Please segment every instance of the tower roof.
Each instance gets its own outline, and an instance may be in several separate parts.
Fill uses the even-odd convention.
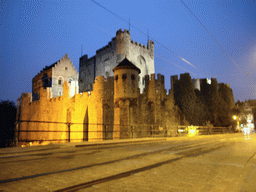
[[[122,60],[113,70],[114,71],[120,69],[134,69],[138,71],[139,74],[141,71],[141,70],[132,63],[126,58]]]

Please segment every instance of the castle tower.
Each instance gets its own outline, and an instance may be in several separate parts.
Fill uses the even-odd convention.
[[[89,106],[90,122],[88,136],[88,140],[91,141],[99,141],[104,139],[104,123],[103,118],[104,114],[103,108],[104,90],[105,90],[104,81],[105,80],[103,76],[98,76],[95,81],[94,85],[95,91],[91,92],[91,94]]]
[[[116,41],[117,57],[117,63],[121,62],[124,58],[129,57],[129,52],[131,40],[130,32],[127,30],[125,28],[123,32],[122,29],[119,29],[116,33]]]
[[[154,58],[154,42],[150,40],[148,40],[147,48],[150,50],[150,57]]]
[[[127,59],[126,58],[121,62],[113,69],[114,73],[114,102],[115,106],[114,111],[114,128],[113,139],[119,139],[130,138],[131,134],[130,123],[130,111],[132,107],[137,105],[137,100],[139,92],[138,85],[138,76],[140,72],[140,69],[138,68]]]

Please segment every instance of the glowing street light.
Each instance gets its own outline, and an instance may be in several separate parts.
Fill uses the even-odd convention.
[[[236,130],[237,129],[239,132],[239,120],[237,116],[235,115],[234,114],[233,119],[236,120],[237,124]]]

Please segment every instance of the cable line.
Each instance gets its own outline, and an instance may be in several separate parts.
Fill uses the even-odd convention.
[[[241,66],[240,68],[239,66],[232,58],[227,52],[214,37],[210,32],[198,18],[192,11],[183,1],[184,0],[181,0],[181,2],[189,11],[195,18],[200,24],[207,32],[217,44],[225,53],[234,64],[236,65],[239,70],[241,70]],[[247,76],[246,78],[253,88],[256,90],[252,83],[251,84],[251,80],[250,82]]]
[[[238,68],[239,69],[241,69],[238,65],[227,52],[214,37],[210,32],[198,18],[185,3],[181,0],[181,1],[183,4],[195,18],[200,24],[207,32],[218,45],[226,54],[230,59]]]
[[[169,48],[163,45],[163,44],[149,36],[145,33],[139,29],[135,26],[126,21],[122,18],[105,7],[97,2],[93,0],[90,0],[99,6],[115,16],[126,23],[133,27],[138,31],[146,36],[150,37],[153,41],[157,43],[172,53],[176,56],[180,58],[183,61],[194,68],[198,70],[199,70],[196,66],[191,63],[176,53]]]

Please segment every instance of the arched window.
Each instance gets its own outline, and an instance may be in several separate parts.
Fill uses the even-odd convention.
[[[142,65],[146,65],[146,61],[144,57],[140,55],[140,57],[139,55],[137,59],[139,64]]]
[[[72,83],[70,82],[74,80],[71,78],[69,78],[68,81],[69,85],[70,84]]]
[[[135,75],[133,73],[131,76],[132,81],[133,80],[135,80]]]
[[[58,77],[58,85],[62,85],[64,81],[63,78],[64,77]]]
[[[114,79],[117,80],[118,80],[118,75],[116,75]]]

